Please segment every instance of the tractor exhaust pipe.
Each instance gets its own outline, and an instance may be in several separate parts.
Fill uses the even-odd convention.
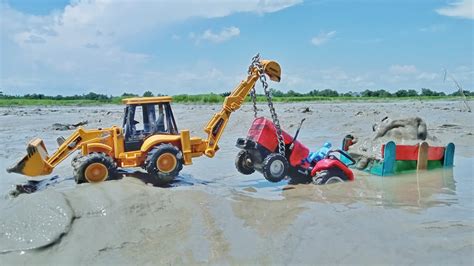
[[[17,173],[31,177],[50,174],[52,171],[53,167],[47,162],[48,158],[48,154],[45,146],[43,140],[36,138],[29,143],[27,147],[27,155],[26,155],[14,165],[6,169],[8,173]]]

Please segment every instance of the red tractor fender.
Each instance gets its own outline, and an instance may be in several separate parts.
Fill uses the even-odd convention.
[[[354,180],[354,175],[352,171],[343,163],[340,160],[336,159],[326,158],[317,162],[315,166],[312,170],[311,172],[311,176],[315,176],[317,172],[318,172],[332,168],[339,168],[345,174],[346,174],[349,180],[352,181]]]

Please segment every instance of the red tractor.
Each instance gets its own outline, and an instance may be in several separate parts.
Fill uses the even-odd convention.
[[[238,154],[235,162],[237,170],[241,173],[247,175],[251,174],[256,170],[262,173],[267,180],[271,182],[278,182],[288,176],[292,179],[297,179],[304,183],[312,182],[319,185],[353,180],[354,176],[351,170],[334,155],[338,153],[348,158],[353,164],[354,160],[342,150],[330,150],[322,160],[309,162],[307,158],[311,151],[307,147],[296,140],[301,127],[302,121],[294,137],[283,131],[282,134],[285,146],[285,155],[279,154],[278,141],[274,124],[269,120],[263,117],[255,119],[251,127],[248,132],[247,138],[238,138],[236,146],[242,150]]]

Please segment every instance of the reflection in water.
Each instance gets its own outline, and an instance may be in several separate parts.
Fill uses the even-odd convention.
[[[149,174],[145,172],[138,171],[129,169],[119,169],[119,176],[115,179],[120,179],[124,177],[131,177],[136,178],[140,180],[146,184],[150,184],[154,186],[164,188],[168,187],[191,186],[198,184],[206,185],[212,182],[196,179],[191,175],[182,173],[178,176],[169,184],[162,185],[157,182],[156,178]]]
[[[444,205],[448,206],[456,202],[457,198],[448,196],[455,195],[456,187],[453,174],[453,169],[451,168],[423,172],[412,175],[402,176],[397,176],[393,178],[383,178],[380,190],[381,200],[380,205],[387,207],[408,206],[412,207],[427,208],[435,206]]]
[[[366,208],[362,206],[376,206],[386,208],[398,208],[413,213],[419,213],[428,208],[437,207],[448,207],[459,202],[459,197],[456,193],[457,187],[453,172],[453,168],[433,170],[410,174],[385,177],[369,175],[363,172],[358,172],[356,181],[323,186],[307,185],[291,185],[287,183],[271,183],[259,180],[251,180],[241,183],[240,190],[234,193],[232,206],[234,214],[243,220],[245,225],[251,227],[261,236],[268,236],[275,232],[281,232],[287,230],[305,210],[312,208],[311,203],[325,204],[315,206],[315,208],[332,208],[336,211],[358,208]],[[460,167],[456,171],[458,178],[465,181],[471,174],[468,167]],[[465,166],[466,160],[460,166]]]
[[[172,187],[191,186],[198,184],[206,185],[213,182],[196,179],[192,176],[188,174],[181,174],[174,179],[170,184],[161,185],[157,181],[153,176],[147,173],[131,169],[118,169],[117,174],[106,181],[119,180],[128,177],[136,178],[146,184],[150,184],[157,187],[167,188]],[[9,192],[10,195],[14,197],[24,193],[29,194],[36,192],[38,192],[57,185],[66,181],[73,181],[68,185],[75,184],[74,177],[70,176],[60,176],[56,175],[54,176],[45,178],[39,181],[29,180],[24,183],[15,185],[14,189]]]
[[[241,187],[253,187],[254,190],[245,189],[239,194],[257,198],[265,197],[265,192],[273,192],[285,200],[298,200],[325,203],[334,203],[349,204],[359,202],[365,202],[371,205],[375,205],[388,207],[405,206],[420,207],[424,208],[441,204],[451,204],[454,199],[450,200],[446,195],[455,195],[456,185],[454,179],[453,168],[427,171],[418,173],[385,177],[369,175],[363,172],[358,172],[358,177],[355,181],[322,186],[316,186],[311,184],[305,185],[291,185],[287,183],[271,183],[260,180],[253,180],[243,183]],[[275,195],[270,195],[265,199],[276,199]],[[445,195],[444,197],[439,197],[439,193]]]
[[[383,177],[370,175],[364,176],[359,175],[359,178],[352,182],[323,186],[305,186],[297,189],[299,191],[291,190],[286,190],[282,193],[287,200],[296,197],[301,197],[303,193],[307,199],[312,201],[326,203],[337,203],[349,206],[350,204],[362,202],[372,205],[387,207],[427,208],[442,205],[449,205],[456,202],[456,198],[448,195],[455,195],[456,187],[453,174],[453,168],[428,171],[412,174]]]
[[[291,225],[301,212],[302,212],[306,209],[300,200],[274,200],[262,199],[254,200],[256,199],[242,194],[238,194],[233,197],[232,208],[234,215],[238,217],[244,221],[244,225],[255,229],[260,236],[267,237],[271,236],[276,232],[280,232],[286,230],[290,224]]]

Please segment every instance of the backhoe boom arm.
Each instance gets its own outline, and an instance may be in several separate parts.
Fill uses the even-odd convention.
[[[205,155],[212,158],[218,149],[218,143],[223,132],[229,120],[231,113],[239,109],[242,105],[246,97],[255,85],[255,84],[260,77],[260,73],[256,66],[253,66],[246,80],[241,81],[239,85],[234,89],[230,95],[225,98],[223,105],[220,111],[216,113],[208,123],[204,130],[208,134],[207,145],[205,151]],[[261,60],[260,63],[263,69],[264,74],[268,75],[271,80],[279,82],[281,77],[281,69],[278,63],[274,61],[265,60]]]

